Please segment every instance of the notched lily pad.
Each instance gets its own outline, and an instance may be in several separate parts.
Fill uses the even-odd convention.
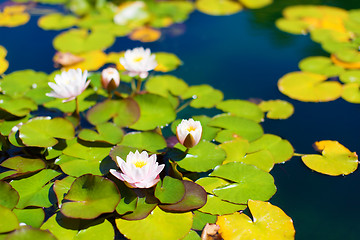
[[[299,62],[299,68],[304,72],[308,72],[325,75],[328,77],[338,76],[340,74],[345,71],[342,67],[333,64],[333,63],[330,58],[322,56],[317,56],[315,57],[309,57],[304,59]]]
[[[117,126],[113,123],[109,122],[105,122],[98,125],[96,127],[97,132],[94,131],[89,129],[85,129],[81,130],[78,136],[78,138],[79,138],[86,141],[95,142],[104,142],[109,143],[114,145],[122,141],[124,133],[123,133],[122,129]]]
[[[5,179],[11,178],[38,171],[45,168],[47,166],[46,165],[43,160],[34,158],[26,158],[19,156],[14,156],[16,157],[9,158],[4,161],[0,164],[0,166],[8,168],[17,171]]]
[[[255,104],[248,101],[242,100],[226,100],[216,105],[216,109],[217,108],[225,112],[228,112],[235,116],[236,116],[252,120],[256,122],[260,122],[264,119],[264,114],[260,108]]]
[[[292,104],[286,101],[282,100],[269,100],[267,101],[262,101],[259,105],[260,109],[264,112],[267,112],[266,117],[270,119],[286,119],[290,117],[294,112],[294,108]]]
[[[39,17],[38,23],[39,27],[45,30],[60,30],[72,27],[73,26],[78,22],[78,18],[72,15],[65,15],[58,13],[53,13],[41,17],[40,19]]]
[[[20,117],[25,116],[31,112],[32,111],[37,110],[37,105],[32,99],[24,97],[18,98],[13,98],[7,95],[0,95],[0,110],[8,113],[15,116]]]
[[[131,132],[127,134],[126,134],[120,144],[124,146],[128,146],[133,148],[142,149],[146,149],[147,151],[154,152],[154,153],[162,149],[166,148],[166,142],[164,138],[160,135],[154,132]]]
[[[174,70],[182,64],[182,62],[175,54],[163,52],[159,52],[155,53],[156,58],[155,58],[158,64],[155,68],[154,70],[160,72],[168,72]]]
[[[155,194],[155,196],[161,203],[166,204],[173,204],[179,202],[184,197],[185,191],[185,187],[181,180],[176,179],[168,176],[164,176],[166,177],[156,185]]]
[[[184,99],[188,99],[192,98],[192,100],[190,104],[191,107],[198,108],[211,108],[215,106],[217,104],[222,101],[223,97],[223,93],[220,91],[213,88],[209,85],[203,84],[204,85],[193,86],[189,87],[187,91],[181,96]]]

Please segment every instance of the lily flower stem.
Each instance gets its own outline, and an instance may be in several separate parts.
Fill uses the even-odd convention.
[[[135,92],[136,88],[135,80],[133,79],[132,79],[131,83],[131,87],[133,94]]]
[[[78,97],[76,97],[75,100],[75,106],[76,104],[75,109],[75,114],[76,116],[79,120],[80,123],[80,119],[79,104]]]
[[[137,82],[136,93],[139,93],[141,89],[142,80],[140,78],[136,80],[138,81]]]
[[[191,101],[189,101],[187,102],[181,106],[176,110],[176,113],[178,113],[190,105]]]
[[[187,148],[185,152],[184,151],[185,157],[187,155],[190,149],[191,148]]]

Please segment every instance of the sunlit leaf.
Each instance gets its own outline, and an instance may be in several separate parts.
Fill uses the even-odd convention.
[[[360,69],[360,61],[356,62],[347,62],[343,61],[340,59],[334,54],[332,54],[331,57],[331,59],[335,64],[347,69]]]
[[[183,94],[188,88],[188,87],[187,83],[183,80],[174,76],[170,75],[159,75],[157,76],[151,77],[146,83],[145,87],[149,92],[160,95],[164,97],[169,97],[170,95],[179,96]]]
[[[93,50],[95,51],[90,51],[78,54],[77,57],[84,59],[83,61],[70,65],[64,66],[63,69],[66,70],[73,69],[77,69],[79,68],[83,70],[94,71],[98,70],[100,68],[106,63],[107,59],[107,57],[105,53],[99,50]]]
[[[210,195],[207,196],[207,201],[205,205],[201,208],[197,210],[199,211],[210,214],[215,215],[219,215],[230,214],[246,209],[247,206],[243,204],[237,204],[222,200],[222,199],[216,196],[210,194]]]
[[[58,13],[53,13],[41,17],[40,19],[39,17],[38,23],[39,27],[45,30],[60,30],[72,27],[73,26],[78,22],[78,18],[72,15],[65,15]]]
[[[123,138],[124,133],[123,133],[122,129],[118,127],[113,123],[109,122],[105,122],[105,123],[98,124],[96,127],[97,132],[94,131],[89,129],[82,129],[79,134],[78,137],[79,138],[86,141],[95,142],[99,141],[100,142],[106,142],[114,145],[120,142]]]
[[[10,209],[10,210],[14,208],[17,204],[19,200],[19,195],[15,189],[9,184],[7,182],[1,181],[0,182],[0,206],[2,206]]]
[[[192,230],[190,230],[187,235],[182,239],[185,240],[201,240],[201,237],[198,235],[196,231]]]
[[[137,194],[135,198],[136,199],[130,198],[127,199],[130,206],[127,206],[124,210],[124,205],[123,203],[121,209],[119,209],[119,204],[116,211],[121,210],[120,212],[125,210],[125,212],[131,212],[121,216],[122,219],[129,220],[140,220],[145,218],[149,216],[153,211],[158,204],[158,199],[157,199],[152,195],[150,195],[145,192],[137,192]],[[134,205],[134,199],[137,206],[133,209],[132,210],[133,203]],[[132,194],[129,196],[133,196]]]
[[[333,81],[324,81],[328,78],[323,75],[316,74],[304,72],[291,72],[282,77],[278,82],[278,87],[281,92],[286,95],[294,99],[306,102],[322,102],[331,101],[336,99],[340,97],[342,92],[342,87],[340,83]]]
[[[147,218],[140,220],[136,221],[132,221],[124,220],[120,218],[115,220],[116,225],[119,230],[124,236],[133,240],[153,239],[162,240],[175,240],[183,238],[190,231],[192,224],[192,212],[180,213],[171,213],[165,212],[158,208],[155,208],[153,212]]]
[[[166,177],[156,185],[155,194],[155,196],[161,203],[166,204],[173,204],[178,202],[184,197],[185,191],[185,187],[183,183],[179,180],[168,176],[164,176]]]
[[[166,142],[164,138],[160,135],[154,132],[131,132],[127,134],[126,134],[120,144],[122,145],[131,147],[136,148],[146,149],[147,151],[154,152],[154,153],[162,149],[166,148]]]
[[[69,200],[63,203],[61,209],[61,213],[68,217],[86,219],[91,219],[95,218],[103,213],[113,212],[120,200],[120,195],[118,190],[115,184],[111,181],[102,177],[89,174],[80,177],[75,180],[71,186],[69,191],[63,199]]]
[[[236,116],[252,120],[257,122],[261,122],[263,120],[264,116],[264,115],[261,109],[255,104],[248,101],[240,100],[226,100],[216,105],[216,109],[217,108],[225,112],[228,112],[235,116]]]
[[[14,5],[12,6],[5,6],[5,7],[1,13],[0,11],[0,26],[5,27],[14,27],[26,24],[30,19],[30,14],[24,11],[26,10],[26,6],[24,5]]]
[[[204,213],[198,211],[194,211],[193,220],[193,224],[192,229],[196,230],[200,230],[201,231],[207,223],[215,223],[217,218],[216,216]]]
[[[358,165],[358,157],[356,153],[350,151],[345,147],[336,141],[325,140],[323,141],[315,142],[314,146],[322,155],[311,154],[302,156],[302,160],[305,164],[307,166],[313,170],[321,173],[333,176],[342,175],[347,175],[353,172],[357,169]]]
[[[32,99],[23,97],[24,98],[13,98],[7,95],[0,95],[0,110],[5,111],[15,116],[21,117],[26,115],[30,113],[30,112],[38,109],[37,105]]]
[[[283,31],[294,34],[306,34],[308,30],[309,25],[308,23],[298,19],[291,19],[281,18],[277,20],[276,19],[275,25],[276,23],[276,27]]]
[[[161,36],[161,32],[158,30],[148,27],[142,27],[133,31],[129,36],[131,40],[137,40],[141,42],[153,42],[158,40]]]
[[[348,83],[344,85],[343,92],[341,97],[347,101],[353,103],[360,103],[360,84],[358,83]]]
[[[264,7],[271,4],[274,1],[272,0],[238,0],[247,8],[252,9],[256,9]]]
[[[218,217],[216,224],[220,226],[219,232],[224,240],[243,239],[241,240],[260,239],[264,239],[273,240],[278,239],[287,240],[291,240],[295,238],[295,231],[292,219],[288,216],[279,208],[267,202],[249,200],[248,205],[253,217],[253,220],[243,213],[235,213],[231,215],[224,215]]]
[[[0,221],[0,233],[4,233],[12,231],[18,228],[19,227],[19,223],[17,218],[15,214],[8,208],[1,205],[0,206],[0,219],[1,217],[2,221]]]
[[[8,168],[16,171],[13,176],[18,176],[38,171],[45,168],[46,166],[43,160],[35,158],[26,158],[19,156],[14,156],[16,157],[9,158],[4,161],[0,164],[0,166]]]
[[[236,139],[229,141],[223,143],[219,145],[221,148],[225,150],[226,154],[226,158],[223,163],[224,164],[229,162],[240,161],[245,155],[248,150],[249,146],[250,146],[248,141],[246,139],[236,138]]]
[[[211,15],[220,16],[225,15],[229,15],[234,14],[240,11],[243,7],[238,3],[234,1],[228,0],[197,0],[195,3],[196,8],[201,12]]]
[[[347,83],[356,83],[360,84],[360,70],[349,70],[339,75],[339,78],[342,82]]]
[[[9,234],[6,238],[6,239],[11,240],[20,240],[25,239],[23,240],[31,239],[52,240],[56,240],[56,239],[50,232],[41,230],[36,228],[33,228],[29,226],[24,226],[13,232]]]
[[[175,54],[164,52],[156,52],[155,54],[156,58],[155,58],[158,64],[154,70],[156,71],[163,72],[168,72],[174,70],[182,64],[182,62]]]
[[[35,228],[39,228],[42,224],[45,218],[45,213],[43,209],[41,208],[33,208],[31,209],[14,209],[13,211],[17,217],[20,223],[24,223]]]
[[[222,101],[223,97],[223,93],[220,91],[213,88],[209,85],[204,84],[202,85],[192,86],[188,88],[188,89],[181,97],[184,99],[188,99],[192,98],[192,100],[190,104],[191,107],[198,108],[211,108],[215,106],[217,104]]]
[[[55,193],[58,201],[58,205],[60,209],[62,202],[62,201],[67,192],[69,191],[72,184],[76,178],[69,176],[68,176],[63,179],[55,181],[53,187]]]
[[[337,76],[343,72],[344,72],[344,70],[341,66],[334,65],[330,58],[321,56],[317,56],[315,57],[309,57],[304,59],[299,62],[299,68],[304,72],[308,72],[325,75],[328,77]]]
[[[270,119],[286,119],[290,117],[294,112],[294,108],[292,104],[286,101],[280,100],[269,100],[267,101],[262,101],[259,105],[260,109],[265,112],[267,112],[266,117]]]

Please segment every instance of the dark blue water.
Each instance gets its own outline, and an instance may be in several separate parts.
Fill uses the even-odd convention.
[[[277,82],[280,77],[289,72],[298,70],[298,62],[307,56],[326,55],[317,43],[312,42],[308,36],[300,36],[283,33],[275,28],[274,21],[284,6],[297,3],[300,1],[274,1],[278,2],[271,7],[255,11],[244,11],[231,16],[219,17],[209,16],[195,11],[186,22],[164,30],[162,39],[158,42],[145,44],[120,37],[108,51],[119,51],[139,46],[149,47],[154,51],[164,51],[176,53],[185,64],[172,73],[183,79],[191,85],[207,83],[224,92],[226,99],[241,99],[258,98],[266,100],[273,99],[282,99],[291,102],[295,107],[295,114],[287,120],[267,120],[262,124],[266,133],[276,134],[290,141],[298,153],[315,153],[311,145],[317,140],[337,140],[352,151],[360,152],[360,105],[349,103],[341,99],[327,103],[305,103],[290,99],[280,93],[277,88]],[[347,239],[360,239],[359,226],[360,207],[358,201],[360,197],[360,175],[358,170],[347,176],[333,177],[313,172],[304,165],[298,156],[282,165],[277,165],[272,171],[278,190],[270,202],[280,207],[293,219],[296,231],[296,239],[302,240],[323,239],[330,240]],[[54,31],[43,31],[36,26],[37,17],[33,16],[30,22],[24,26],[13,28],[0,28],[0,44],[7,48],[10,66],[7,72],[24,69],[33,69],[49,73],[54,70],[52,58],[55,53],[51,41],[58,33]],[[311,1],[315,3],[326,3],[346,8],[359,7],[357,1]]]

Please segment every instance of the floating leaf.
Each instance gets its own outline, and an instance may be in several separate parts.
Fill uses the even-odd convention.
[[[154,132],[131,132],[125,135],[123,140],[120,144],[122,145],[131,147],[136,148],[146,149],[147,151],[154,152],[154,153],[162,149],[166,148],[166,142],[164,138],[160,135]]]
[[[277,20],[276,20],[275,24],[277,28],[278,28],[283,31],[286,32],[294,34],[306,34],[308,30],[310,24],[301,20],[295,19],[289,19],[281,18]]]
[[[77,69],[79,68],[84,71],[86,70],[91,71],[95,71],[102,67],[105,64],[107,60],[107,55],[103,52],[99,50],[96,50],[87,52],[81,53],[79,53],[79,54],[75,56],[83,60],[70,65],[67,65],[62,68],[65,70],[73,69]]]
[[[134,212],[137,206],[138,200],[139,200],[138,197],[133,190],[127,187],[124,183],[125,182],[118,182],[117,185],[119,189],[120,193],[120,194],[122,197],[119,203],[116,208],[116,212],[121,215],[131,212]],[[154,206],[155,208],[156,204],[154,204]]]
[[[131,206],[129,206],[126,210],[127,211],[129,210],[133,212],[131,212],[126,214],[121,217],[122,219],[131,220],[140,220],[146,218],[154,210],[158,203],[158,200],[153,196],[143,192],[142,192],[136,194],[140,195],[135,198],[136,200],[136,205],[135,209],[131,210],[130,209],[133,205],[133,199],[131,198],[128,199]],[[125,210],[126,209],[122,208],[121,211]],[[119,210],[118,206],[116,210]]]
[[[280,100],[269,100],[267,101],[262,101],[259,105],[260,109],[265,112],[267,112],[266,117],[270,119],[286,119],[290,117],[294,112],[294,108],[292,104],[286,101]]]
[[[14,119],[8,120],[0,121],[0,134],[4,136],[8,136],[13,128],[17,125],[19,124],[23,124],[23,123],[27,122],[30,117],[29,115],[23,118],[12,120]]]
[[[43,209],[41,208],[34,208],[32,209],[14,209],[13,211],[17,217],[20,223],[24,223],[35,228],[39,228],[42,224],[45,218],[45,213]]]
[[[348,83],[346,84],[345,84],[343,89],[342,98],[347,101],[353,103],[360,103],[360,84],[358,83]]]
[[[5,61],[6,54],[7,56],[7,51],[4,47],[0,45],[0,74],[2,74],[8,69],[9,65],[8,61],[6,59]]]
[[[211,177],[204,177],[199,179],[195,182],[204,188],[206,192],[212,194],[214,193],[212,191],[216,188],[228,185],[230,182],[221,178]]]
[[[14,156],[16,157],[9,158],[4,161],[0,164],[0,166],[8,168],[16,171],[15,173],[11,175],[11,177],[15,177],[33,172],[35,172],[45,168],[47,166],[46,165],[43,160],[39,159],[24,158],[20,156]]]
[[[104,213],[113,212],[120,200],[120,195],[118,190],[115,184],[111,181],[102,177],[89,174],[86,174],[76,179],[73,183],[69,191],[64,199],[69,201],[63,203],[61,209],[61,213],[68,217],[86,219],[91,219],[95,218]]]
[[[194,172],[205,172],[212,169],[217,166],[221,164],[225,158],[225,151],[218,146],[210,142],[204,140],[199,142],[199,144],[194,147],[190,149],[184,158],[180,159],[174,159],[180,167],[186,170]]]
[[[159,52],[155,53],[156,58],[155,58],[158,64],[154,70],[156,71],[163,72],[168,72],[174,70],[182,64],[182,62],[175,54],[163,52]]]
[[[33,228],[29,226],[24,226],[26,227],[21,227],[21,228],[7,235],[6,239],[9,240],[19,240],[24,239],[24,240],[28,239],[51,240],[56,240],[56,239],[51,233],[47,231],[43,231],[39,229]]]
[[[7,95],[0,95],[0,110],[5,111],[15,116],[20,117],[25,116],[31,112],[32,111],[37,110],[37,105],[32,99],[23,97],[24,98],[13,98]]]
[[[274,158],[272,154],[271,154],[269,150],[264,149],[253,153],[249,153],[245,156],[239,161],[241,162],[258,167],[260,169],[266,172],[270,172],[274,165]]]
[[[192,224],[192,212],[180,213],[171,213],[165,212],[158,208],[155,208],[153,212],[147,218],[140,220],[136,221],[132,221],[124,220],[120,218],[115,220],[116,225],[119,230],[124,236],[133,240],[153,239],[162,240],[175,240],[182,239],[190,231]]]
[[[0,223],[0,233],[4,233],[12,231],[18,228],[19,227],[19,223],[17,218],[15,214],[8,208],[1,205],[0,206],[0,217],[2,220]],[[7,219],[6,220],[6,221],[3,220]]]
[[[192,230],[190,230],[187,235],[182,239],[185,240],[201,240],[200,236],[198,235],[196,231]]]
[[[333,176],[342,175],[347,175],[353,172],[357,169],[358,165],[358,157],[356,153],[350,151],[345,147],[336,141],[325,140],[323,141],[315,142],[314,147],[315,145],[316,150],[320,151],[322,155],[317,155],[313,154],[307,155],[302,156],[302,160],[305,164],[307,166],[313,170],[321,173]]]
[[[55,181],[53,187],[55,193],[58,201],[58,205],[60,209],[62,202],[62,201],[64,197],[70,189],[70,188],[72,184],[76,178],[69,176],[68,176],[63,179]]]
[[[0,182],[0,206],[2,206],[10,209],[11,211],[16,206],[19,200],[19,195],[15,189],[9,184],[7,182],[1,181]]]
[[[161,203],[166,204],[173,204],[178,202],[184,197],[185,191],[185,186],[180,180],[166,176],[165,177],[161,182],[160,180],[156,186],[155,192],[155,196]]]
[[[360,67],[360,61],[358,62],[348,63],[350,62],[345,62],[337,58],[338,57],[334,54],[332,54],[331,57],[331,59],[335,64],[347,69],[359,69]]]
[[[89,122],[95,125],[101,124],[106,122],[112,119],[115,124],[120,127],[128,126],[136,122],[140,116],[140,111],[138,103],[130,98],[120,100],[107,100],[96,105],[87,112],[87,118]]]
[[[194,211],[193,220],[193,224],[192,229],[201,231],[205,226],[208,223],[215,223],[217,218],[218,217],[208,214],[197,211]]]
[[[272,2],[273,4],[273,0],[238,0],[247,8],[252,9],[256,9],[264,7],[271,4]]]
[[[38,21],[38,26],[43,29],[46,30],[60,30],[72,27],[73,26],[78,22],[78,18],[72,15],[65,15],[58,13],[53,13],[41,17]]]
[[[248,205],[253,217],[253,220],[243,213],[235,213],[231,215],[227,215],[219,216],[216,224],[220,226],[219,232],[224,240],[240,239],[244,240],[257,239],[272,239],[293,240],[295,237],[295,231],[292,219],[288,216],[279,208],[267,202],[249,200]]]
[[[2,13],[1,11],[0,14],[0,26],[5,27],[15,27],[26,24],[30,19],[30,14],[26,12],[25,13],[26,7],[25,5],[14,5],[12,6],[5,6]]]
[[[322,56],[317,56],[315,57],[309,57],[304,59],[299,62],[299,68],[304,72],[309,72],[324,75],[328,77],[337,76],[343,72],[344,72],[344,70],[341,66],[334,65],[330,58]]]
[[[20,133],[20,137],[23,143],[28,146],[47,147],[54,146],[59,142],[54,138],[69,139],[73,138],[75,133],[73,125],[68,121],[62,118],[55,118],[51,119],[43,117],[37,117],[39,118],[34,118],[30,120],[21,126]]]
[[[234,1],[228,0],[197,0],[195,3],[196,8],[201,12],[206,14],[218,16],[235,14],[236,13],[240,11],[243,7],[238,3]]]
[[[214,194],[224,200],[239,204],[246,204],[249,199],[260,200],[268,200],[271,196],[275,194],[276,190],[273,177],[268,173],[261,170],[254,166],[248,165],[238,162],[232,162],[216,167],[210,176],[218,177],[235,182],[235,183],[217,188],[213,190]]]
[[[102,142],[106,142],[114,145],[120,142],[123,138],[124,133],[123,133],[122,129],[118,127],[114,124],[109,122],[105,122],[100,124],[96,126],[97,132],[94,131],[89,129],[85,129],[81,130],[78,136],[78,138],[79,138],[86,141],[94,142],[98,141]]]
[[[187,83],[183,80],[174,76],[170,75],[160,75],[152,77],[146,82],[145,88],[149,91],[149,92],[160,95],[164,97],[168,97],[172,95],[177,96],[179,96],[183,94],[188,88],[188,87]]]
[[[198,108],[211,108],[215,106],[217,104],[222,101],[223,97],[223,93],[220,91],[213,88],[209,85],[203,84],[204,85],[193,86],[189,87],[187,91],[181,96],[183,99],[187,99],[191,98],[193,99],[190,104],[191,107]]]
[[[344,83],[356,83],[360,84],[360,70],[349,70],[345,72],[341,74],[340,73],[339,79]]]
[[[101,50],[105,49],[113,44],[115,40],[114,36],[110,33],[103,31],[94,31],[90,33],[84,29],[72,29],[58,35],[54,40],[53,43],[55,49],[62,52],[70,52],[76,54],[96,50]]]
[[[240,138],[236,138],[236,139],[229,141],[223,143],[219,145],[226,153],[226,158],[223,162],[223,164],[230,162],[239,161],[243,158],[248,150],[249,146],[250,146],[248,141],[245,139]]]
[[[141,95],[138,95],[133,98],[138,104],[140,108],[140,112],[141,114],[139,120],[135,123],[130,127],[137,130],[151,130],[157,127],[165,126],[167,124],[173,121],[176,117],[175,112],[170,102],[165,98],[161,96],[153,94],[145,94]]]
[[[336,99],[340,97],[342,92],[342,87],[340,83],[333,81],[325,81],[327,76],[310,73],[302,72],[293,72],[287,74],[280,79],[278,83],[278,87],[281,92],[286,95],[294,99],[306,102],[322,102],[331,101]]]
[[[251,120],[245,119],[240,117],[227,115],[219,115],[214,117],[208,124],[210,126],[221,128],[225,129],[230,131],[225,132],[226,134],[219,137],[220,131],[216,139],[221,142],[231,140],[235,137],[241,137],[251,141],[256,139],[263,135],[263,130],[261,125]]]
[[[28,206],[48,207],[53,206],[49,199],[49,190],[53,184],[49,182],[54,178],[60,175],[60,173],[54,170],[49,169],[45,169],[34,175],[30,177],[11,181],[10,185],[19,193],[20,197],[19,201],[16,207],[19,208],[24,208]]]
[[[158,30],[148,27],[142,27],[133,31],[129,36],[131,40],[137,40],[143,42],[153,42],[158,40],[161,36],[161,32]]]
[[[207,200],[206,204],[201,208],[197,210],[208,214],[217,215],[232,214],[232,213],[246,209],[247,206],[243,204],[236,204],[225,201],[218,197],[213,195],[209,195],[207,196]]]
[[[228,112],[235,116],[236,116],[252,120],[256,122],[260,122],[264,119],[264,115],[261,109],[255,104],[248,101],[240,100],[228,100],[221,102],[215,107],[225,112]]]

